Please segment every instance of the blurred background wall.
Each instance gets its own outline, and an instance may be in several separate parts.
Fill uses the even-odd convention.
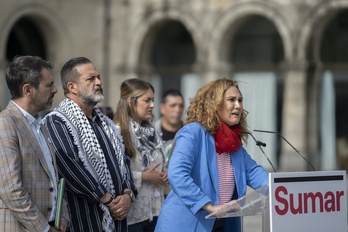
[[[63,64],[72,57],[85,56],[91,59],[102,76],[105,99],[101,106],[109,106],[115,111],[118,100],[120,84],[127,78],[140,78],[151,82],[155,86],[156,117],[160,117],[158,108],[162,93],[173,88],[181,90],[185,99],[185,107],[189,106],[189,100],[201,86],[214,79],[225,77],[238,80],[245,100],[244,108],[249,111],[248,122],[251,130],[255,129],[277,131],[290,141],[318,170],[348,169],[348,0],[342,0],[15,0],[1,0],[0,5],[0,108],[5,108],[10,98],[4,76],[6,65],[17,55],[38,55],[56,64],[53,72],[59,92],[54,102],[55,107],[64,97],[60,82],[59,71]],[[312,170],[290,147],[275,135],[254,132],[256,138],[267,143],[265,151],[279,171]],[[271,167],[250,138],[246,148],[253,157],[270,171]]]

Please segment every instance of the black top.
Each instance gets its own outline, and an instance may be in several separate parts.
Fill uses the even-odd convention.
[[[169,140],[174,139],[175,135],[176,135],[177,131],[175,132],[171,132],[164,129],[162,125],[161,127],[162,133],[162,138],[164,141],[168,141]]]

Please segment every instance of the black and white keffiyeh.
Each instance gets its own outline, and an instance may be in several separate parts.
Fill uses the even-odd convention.
[[[159,134],[150,121],[144,121],[141,126],[131,118],[129,122],[132,138],[133,143],[141,155],[141,159],[143,163],[143,172],[150,168],[151,161],[155,160],[158,154],[162,155],[164,161],[164,152],[161,138]]]
[[[99,182],[107,189],[109,193],[115,195],[116,191],[109,171],[103,151],[93,130],[87,117],[79,106],[75,102],[68,98],[67,98],[61,102],[50,115],[54,114],[61,118],[62,118],[73,137],[75,145],[78,147],[78,155],[80,159],[84,164],[86,168],[93,176]],[[101,112],[97,107],[94,107],[94,111],[101,121],[102,127],[110,139],[116,154],[123,180],[126,176],[124,147],[121,135],[115,126],[114,122],[104,115]],[[114,223],[108,208],[103,204],[99,204],[104,213],[103,216],[103,231],[114,231]]]

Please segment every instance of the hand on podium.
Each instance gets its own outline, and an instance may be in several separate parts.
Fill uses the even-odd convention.
[[[232,201],[224,204],[218,205],[208,204],[203,207],[203,209],[207,210],[209,213],[213,213],[216,212],[215,216],[223,215],[233,210],[236,211],[241,209],[240,205],[234,200]]]

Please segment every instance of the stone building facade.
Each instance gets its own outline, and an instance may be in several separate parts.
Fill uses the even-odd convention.
[[[224,77],[237,79],[246,85],[243,95],[250,102],[246,106],[252,121],[250,130],[259,129],[279,132],[319,170],[343,169],[348,167],[348,111],[347,107],[348,93],[348,0],[69,0],[1,0],[0,5],[0,69],[3,77],[6,65],[15,55],[24,54],[39,55],[55,64],[54,74],[59,91],[54,103],[56,105],[64,98],[59,78],[59,70],[70,57],[85,56],[91,59],[101,74],[105,96],[104,104],[115,109],[118,101],[120,84],[126,79],[137,77],[150,81],[156,89],[155,97],[158,103],[162,92],[170,88],[180,89],[184,94],[186,106],[199,87],[213,79]],[[265,149],[278,170],[289,171],[311,170],[310,166],[288,145],[275,135],[254,132],[255,137],[267,140],[270,150]],[[10,98],[4,79],[0,82],[0,104],[3,109]],[[260,152],[249,138],[248,146],[255,159],[270,168]]]

